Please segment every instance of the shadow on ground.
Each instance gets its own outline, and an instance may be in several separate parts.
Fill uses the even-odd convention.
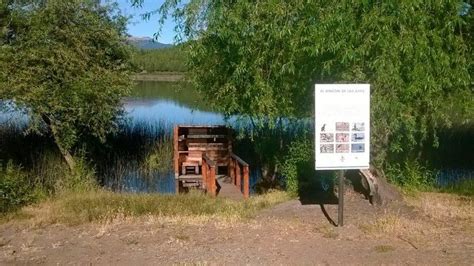
[[[337,226],[335,219],[337,220],[337,217],[332,218],[326,209],[325,205],[338,205],[338,199],[337,192],[334,187],[338,184],[338,180],[333,177],[328,177],[328,172],[325,175],[317,176],[311,182],[307,182],[299,188],[299,200],[302,205],[319,205],[322,213],[325,217],[333,226]],[[356,193],[362,194],[366,200],[370,200],[369,192],[360,175],[355,171],[346,171],[345,176],[345,191],[352,190]]]

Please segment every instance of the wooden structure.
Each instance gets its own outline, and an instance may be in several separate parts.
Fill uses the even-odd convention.
[[[231,129],[224,126],[189,126],[179,125],[174,127],[174,165],[176,188],[176,193],[179,193],[191,187],[202,189],[212,196],[222,196],[236,199],[249,197],[249,165],[244,161],[232,152],[232,133]]]

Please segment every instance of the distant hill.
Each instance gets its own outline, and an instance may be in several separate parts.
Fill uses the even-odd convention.
[[[151,50],[171,47],[174,45],[161,43],[156,41],[152,38],[148,37],[133,37],[133,36],[128,38],[128,42],[132,45],[139,49],[144,50]]]

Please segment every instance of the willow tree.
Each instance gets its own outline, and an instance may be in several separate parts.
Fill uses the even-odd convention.
[[[125,20],[110,7],[97,5],[96,1],[78,0],[67,1],[57,0],[48,0],[35,5],[36,1],[9,1],[3,7],[3,14],[9,15],[2,21],[8,21],[4,26],[2,41],[0,48],[0,99],[13,101],[17,109],[27,113],[29,120],[29,130],[40,132],[45,128],[52,137],[71,169],[75,165],[71,151],[82,136],[93,136],[104,141],[106,134],[117,128],[117,117],[122,114],[121,99],[129,90],[130,81],[128,70],[129,50],[125,43]]]
[[[350,0],[290,1],[244,1],[168,0],[157,10],[161,15],[161,19],[171,16],[177,21],[178,39],[188,40],[189,65],[191,81],[220,108],[228,114],[240,114],[267,118],[309,116],[312,112],[313,84],[317,82],[366,82],[372,84],[373,158],[376,165],[383,166],[388,155],[408,160],[419,158],[419,150],[426,145],[437,145],[436,132],[440,127],[449,126],[455,118],[448,107],[455,105],[461,114],[472,108],[473,38],[473,9],[468,3],[458,0],[436,1],[354,1]],[[143,0],[136,0],[134,4],[141,4]]]

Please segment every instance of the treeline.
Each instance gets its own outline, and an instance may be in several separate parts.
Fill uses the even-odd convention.
[[[185,60],[185,55],[183,51],[182,46],[172,46],[172,47],[153,50],[136,50],[132,57],[132,62],[138,72],[144,71],[149,73],[158,72],[183,72],[187,71]]]

